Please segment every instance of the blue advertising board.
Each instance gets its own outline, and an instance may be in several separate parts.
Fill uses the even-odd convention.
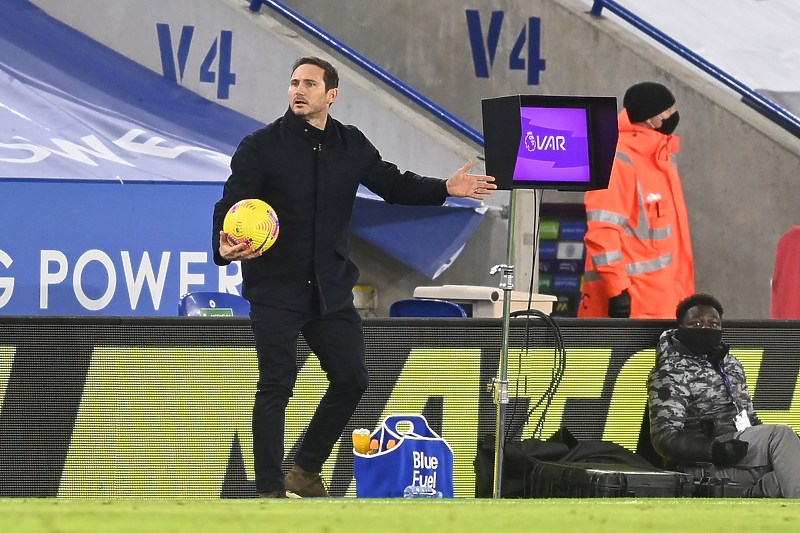
[[[241,273],[237,262],[225,267],[214,266],[211,249],[213,205],[222,195],[223,183],[157,182],[126,182],[63,180],[5,180],[0,180],[0,226],[4,230],[0,236],[0,314],[37,315],[68,315],[175,316],[179,297],[190,291],[218,291],[241,294]],[[469,206],[456,204],[437,207],[390,206],[365,193],[360,193],[355,203],[352,232],[430,277],[447,266],[482,220],[482,214]],[[435,222],[438,231],[424,230]],[[408,234],[418,236],[408,243]]]
[[[4,235],[0,243],[0,313],[31,315],[176,315],[179,296],[190,291],[207,290],[240,293],[241,276],[237,262],[224,268],[215,266],[211,254],[211,222],[213,206],[222,194],[222,183],[135,183],[23,180],[0,182],[4,207],[0,212],[0,222]]]

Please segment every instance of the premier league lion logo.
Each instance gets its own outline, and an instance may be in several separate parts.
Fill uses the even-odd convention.
[[[526,149],[530,152],[532,152],[536,150],[536,140],[532,132],[528,131],[526,135],[524,141],[525,139],[525,143]]]

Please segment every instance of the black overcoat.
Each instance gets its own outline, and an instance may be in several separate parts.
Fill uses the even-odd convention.
[[[442,205],[447,196],[445,180],[421,176],[412,172],[401,173],[395,165],[383,160],[377,150],[359,130],[329,117],[321,141],[310,125],[289,109],[281,118],[245,137],[232,157],[231,174],[225,184],[223,195],[214,208],[212,241],[215,264],[229,264],[219,255],[219,232],[228,209],[241,199],[258,198],[271,205],[279,218],[279,235],[275,244],[260,257],[242,262],[243,296],[253,303],[301,311],[306,309],[309,281],[319,287],[320,311],[326,313],[342,309],[352,303],[352,291],[360,273],[349,257],[348,230],[358,187],[361,183],[388,202],[409,205]]]

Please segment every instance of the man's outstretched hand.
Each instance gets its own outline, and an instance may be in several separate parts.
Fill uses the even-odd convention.
[[[472,198],[478,200],[483,200],[485,196],[490,194],[498,187],[494,184],[495,178],[491,176],[467,174],[474,163],[470,159],[466,164],[447,180],[447,191],[450,196]]]

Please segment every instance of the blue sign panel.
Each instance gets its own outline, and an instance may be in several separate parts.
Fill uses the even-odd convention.
[[[241,275],[237,263],[221,269],[212,263],[211,241],[213,205],[222,194],[222,184],[118,183],[7,180],[0,183],[4,207],[0,212],[0,225],[4,230],[0,246],[0,313],[32,315],[176,315],[179,296],[190,291],[205,290],[241,293]]]

